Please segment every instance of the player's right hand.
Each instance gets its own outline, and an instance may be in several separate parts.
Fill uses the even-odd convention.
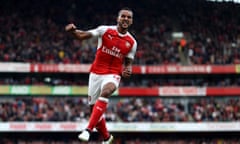
[[[122,77],[125,78],[129,78],[131,76],[132,72],[131,67],[125,67],[122,72]]]
[[[71,32],[77,29],[75,25],[71,23],[71,24],[66,25],[65,27],[65,31],[70,32]]]

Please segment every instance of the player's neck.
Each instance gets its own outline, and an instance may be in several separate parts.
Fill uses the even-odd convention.
[[[120,34],[124,34],[123,35],[127,33],[128,29],[124,29],[118,26],[117,29],[117,30]]]

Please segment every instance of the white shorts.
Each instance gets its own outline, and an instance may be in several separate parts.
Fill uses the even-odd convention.
[[[100,95],[101,92],[103,87],[104,87],[104,85],[110,82],[115,84],[116,88],[120,87],[119,86],[120,81],[121,77],[119,75],[113,74],[107,74],[101,75],[93,73],[90,73],[89,78],[88,95],[88,103],[91,105],[95,104],[96,101]]]

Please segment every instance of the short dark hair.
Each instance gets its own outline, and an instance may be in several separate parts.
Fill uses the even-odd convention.
[[[118,16],[122,10],[132,11],[131,12],[133,13],[132,9],[131,9],[128,7],[124,7],[120,9],[118,13]]]
[[[120,11],[122,10],[126,10],[131,11],[133,10],[128,7],[124,7],[120,9]]]

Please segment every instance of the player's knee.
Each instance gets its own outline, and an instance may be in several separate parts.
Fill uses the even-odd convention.
[[[107,97],[105,98],[111,97],[109,96],[113,93],[111,89],[104,89],[101,94],[102,97]]]

